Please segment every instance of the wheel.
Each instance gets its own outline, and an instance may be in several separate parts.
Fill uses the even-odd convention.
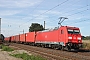
[[[66,47],[62,46],[61,45],[61,50],[64,51],[65,49],[64,48]]]
[[[71,51],[71,47],[69,46],[65,46],[67,47],[67,51],[71,52],[69,51]]]
[[[54,45],[54,49],[57,50],[61,49],[63,48],[59,45]]]
[[[62,45],[61,46],[60,44],[59,49],[62,50]]]

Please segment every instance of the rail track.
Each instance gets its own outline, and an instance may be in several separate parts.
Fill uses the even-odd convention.
[[[81,53],[81,51],[77,53],[73,52],[69,52],[65,51],[56,50],[45,48],[38,47],[26,45],[21,44],[11,43],[10,46],[17,49],[21,49],[26,50],[32,53],[40,55],[43,57],[47,58],[49,60],[90,60],[90,52],[88,51],[84,52],[82,51]]]

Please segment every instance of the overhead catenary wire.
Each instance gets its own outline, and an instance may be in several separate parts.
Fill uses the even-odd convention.
[[[68,13],[73,11],[80,10],[80,9],[88,7],[88,5],[78,8],[68,11],[67,11],[61,14],[63,14]]]
[[[60,14],[63,14],[70,13],[70,12],[82,9],[83,8],[89,7],[87,6],[89,5],[82,7],[78,8],[68,11],[67,11],[63,13]],[[75,14],[79,13],[77,12],[75,13],[73,14]],[[56,16],[52,16],[50,17],[54,17]],[[88,9],[87,8],[87,10],[88,10]],[[80,12],[81,12],[82,11],[80,11]],[[68,14],[68,16],[69,16],[69,15]]]
[[[61,14],[66,14],[66,13],[69,13],[73,11],[76,11],[76,10],[82,10],[83,10],[66,16],[66,17],[69,17],[79,13],[78,14],[84,12],[90,9],[88,7],[90,6],[88,4],[84,6],[75,9],[73,9],[69,11],[66,11],[67,12],[61,13]],[[48,18],[53,18],[53,17],[56,17],[56,15],[52,16]],[[87,8],[88,9],[82,10],[83,8]],[[52,22],[52,21],[49,21]],[[55,18],[55,19],[57,19]],[[73,4],[74,5],[74,4]],[[65,17],[65,16],[64,16]]]
[[[35,8],[30,11],[31,12],[35,13],[33,12],[46,0],[44,0],[38,4]],[[31,16],[33,16],[32,14]]]
[[[83,19],[85,20],[76,21],[78,22],[68,23],[71,24],[75,24],[87,21],[90,21],[90,19]]]
[[[65,1],[55,6],[44,12],[33,18],[22,24],[20,26],[30,21],[31,20],[33,20],[38,17],[46,13],[59,6],[67,2],[68,1],[70,0],[65,0]]]
[[[90,9],[86,9],[81,11],[68,15],[64,17],[70,17],[77,14],[84,12],[89,10]],[[52,22],[51,20],[50,22]],[[55,17],[55,19],[56,19],[56,18]],[[53,20],[53,22],[54,22],[54,21]]]
[[[42,15],[48,12],[62,4],[68,1],[69,0],[67,0],[65,1],[60,4],[59,4],[52,8],[39,15],[31,19],[32,20],[40,16],[41,15]],[[26,23],[30,21],[31,20],[27,21]],[[23,25],[22,23],[21,25]],[[20,25],[19,24],[19,26],[20,26]]]
[[[80,13],[84,12],[85,11],[89,10],[90,9],[87,9],[83,10],[79,12],[77,12],[73,14],[67,15],[67,17]]]
[[[81,9],[87,7],[89,5],[86,5],[86,6],[78,8],[68,11],[67,11],[63,13],[60,14],[70,13],[69,12]],[[75,4],[71,4],[68,6],[73,6],[78,2],[82,0],[80,0],[74,3]],[[64,8],[61,10],[57,12],[60,12],[67,9],[69,7],[65,8],[67,7]],[[56,15],[55,16],[51,16],[51,17],[55,17]]]
[[[71,6],[70,7],[75,5],[82,0],[79,0],[73,3],[74,4],[69,4],[69,6],[68,6],[59,11],[60,12],[67,9],[69,8],[67,7]],[[72,0],[72,1],[73,1],[74,0]],[[69,3],[70,3],[70,2],[69,1]],[[72,3],[72,2],[71,1],[71,3]]]

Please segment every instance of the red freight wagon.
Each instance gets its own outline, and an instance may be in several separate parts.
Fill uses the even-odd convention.
[[[20,42],[26,42],[25,39],[26,41],[26,36],[25,35],[27,34],[20,34]]]
[[[11,42],[12,42],[16,41],[14,40],[14,36],[9,37],[11,38]]]
[[[13,41],[14,42],[16,42],[16,36],[15,34]]]
[[[20,40],[20,35],[16,35],[15,38],[16,42],[19,42]]]
[[[30,33],[26,33],[26,42],[35,42],[35,32],[28,32]]]
[[[7,41],[8,39],[8,37],[6,37],[3,39]]]
[[[9,38],[11,37],[5,37],[4,39],[5,41],[9,41]]]

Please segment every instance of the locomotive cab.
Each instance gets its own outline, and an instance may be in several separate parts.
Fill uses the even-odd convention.
[[[59,40],[62,46],[63,46],[69,50],[74,49],[78,49],[82,46],[82,42],[80,30],[78,27],[73,27],[65,26],[61,26],[60,31],[61,31],[60,35],[60,39]],[[62,45],[62,43],[63,43],[63,44]]]
[[[68,29],[67,27],[68,39],[68,43],[67,43],[69,47],[75,49],[79,49],[81,47],[82,43],[81,35],[80,32],[79,28],[75,27],[69,27]]]
[[[81,43],[81,35],[79,30],[77,29],[68,29],[68,42],[77,43]]]

